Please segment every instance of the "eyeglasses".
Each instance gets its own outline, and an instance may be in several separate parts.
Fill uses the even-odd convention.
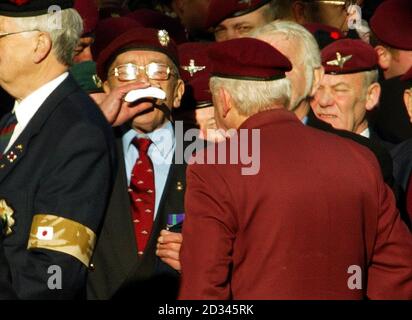
[[[314,0],[313,2],[328,4],[333,5],[340,6],[344,6],[346,11],[347,10],[348,10],[351,5],[353,5],[357,4],[357,0],[338,1],[330,0]]]
[[[144,71],[147,76],[150,80],[156,80],[160,81],[169,79],[170,75],[174,75],[171,70],[171,68],[167,65],[159,63],[153,63],[155,62],[142,66],[136,65],[131,63],[120,65],[114,68],[108,75],[113,75],[121,81],[129,81],[136,80],[141,71]]]
[[[25,31],[14,32],[4,33],[0,33],[0,39],[6,37],[10,35],[13,35],[23,33],[29,32],[40,31],[38,30],[23,30]]]

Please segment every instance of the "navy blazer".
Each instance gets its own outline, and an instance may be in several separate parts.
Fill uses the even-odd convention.
[[[34,215],[43,214],[57,216],[84,226],[98,234],[114,179],[115,161],[114,137],[111,129],[99,108],[78,86],[72,77],[68,76],[47,98],[15,142],[0,160],[0,196],[14,212],[13,217],[15,221],[11,234],[0,239],[0,298],[45,299],[71,299],[84,295],[86,280],[87,262],[82,262],[72,255],[57,250],[33,248],[29,250],[28,245]],[[61,290],[51,290],[49,284],[51,277],[57,273],[51,272],[53,265],[61,268]]]
[[[87,289],[87,299],[136,299],[140,297],[144,299],[174,299],[178,296],[179,278],[179,273],[160,260],[155,254],[157,241],[161,230],[166,228],[168,214],[184,213],[185,174],[186,163],[176,165],[174,156],[168,175],[151,234],[145,253],[142,257],[137,255],[136,243],[134,229],[131,215],[127,181],[125,168],[121,136],[120,133],[117,142],[117,148],[120,161],[118,173],[101,234],[92,260],[93,266],[89,273]]]

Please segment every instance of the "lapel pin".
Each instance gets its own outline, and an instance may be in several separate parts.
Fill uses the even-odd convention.
[[[176,186],[176,190],[181,191],[183,191],[184,187],[183,189],[183,184],[179,181],[178,181]]]

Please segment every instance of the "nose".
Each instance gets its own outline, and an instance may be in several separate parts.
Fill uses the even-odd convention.
[[[145,71],[143,70],[139,70],[139,72],[136,77],[136,80],[134,81],[145,84],[150,84],[150,80]]]
[[[315,96],[315,99],[320,107],[325,108],[333,105],[334,103],[334,99],[330,91],[331,90],[323,89],[322,90],[318,90],[318,91]]]

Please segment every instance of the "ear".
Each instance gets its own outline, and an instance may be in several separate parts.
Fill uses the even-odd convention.
[[[33,62],[37,64],[44,60],[49,54],[52,48],[52,43],[49,33],[39,32],[37,36],[35,36],[36,45],[34,51],[34,53]]]
[[[380,96],[381,90],[381,86],[379,85],[380,84],[376,82],[374,83],[373,83],[369,86],[367,91],[366,102],[365,106],[366,110],[370,111],[378,104]]]
[[[108,80],[105,80],[103,83],[103,89],[106,94],[109,94],[111,91],[110,84],[109,86]]]
[[[303,24],[307,22],[306,6],[304,5],[306,4],[301,1],[295,1],[292,3],[292,7],[291,9],[293,20],[299,24]]]
[[[411,124],[412,122],[412,88],[404,91],[404,100],[405,106],[409,116]]]
[[[323,78],[325,72],[323,66],[320,67],[313,70],[313,81],[312,88],[310,92],[310,97],[314,97],[314,96],[318,89]]]
[[[174,94],[173,107],[176,108],[180,107],[182,98],[183,95],[185,90],[185,86],[183,80],[179,79],[178,78],[177,83],[174,92]]]
[[[386,70],[390,67],[392,58],[392,55],[388,49],[380,45],[379,45],[375,47],[375,50],[378,56],[378,62],[381,69]]]
[[[222,117],[225,118],[227,117],[233,106],[233,101],[230,95],[224,88],[220,88],[219,91],[219,97],[222,103]]]

